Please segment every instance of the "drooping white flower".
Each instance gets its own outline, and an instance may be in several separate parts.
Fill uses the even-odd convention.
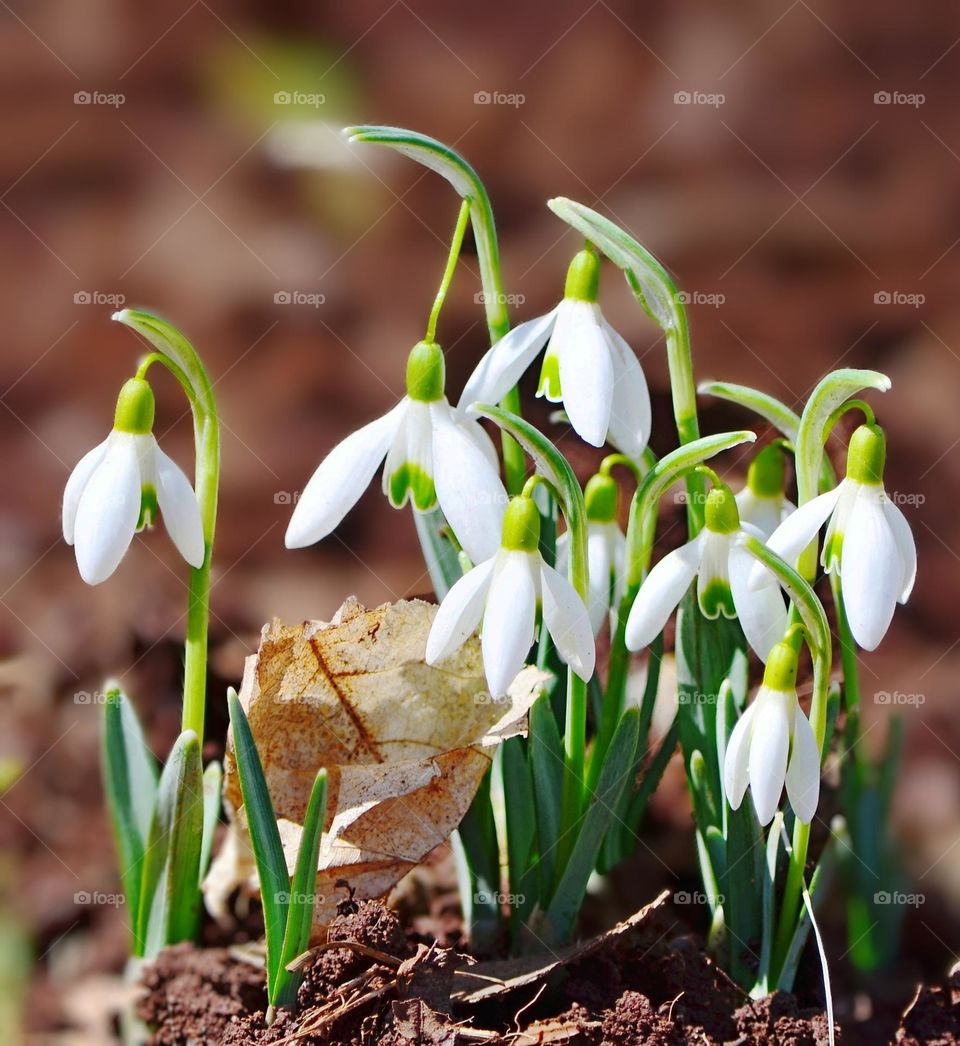
[[[796,509],[783,493],[785,471],[784,454],[779,445],[774,443],[766,446],[755,456],[749,467],[746,485],[736,496],[740,519],[756,528],[765,540],[769,538],[776,528]]]
[[[828,573],[837,572],[851,633],[862,649],[875,650],[888,629],[897,602],[906,603],[914,584],[917,563],[916,548],[911,530],[901,510],[888,498],[884,490],[885,436],[877,425],[862,425],[854,432],[849,445],[846,476],[834,490],[814,498],[797,509],[772,535],[767,545],[790,564],[807,549],[824,523],[830,519],[820,560]],[[752,575],[750,584],[756,587],[769,584],[762,575]]]
[[[806,824],[812,820],[819,798],[820,776],[819,750],[811,724],[800,707],[796,690],[797,654],[788,642],[775,644],[770,653],[765,670],[763,683],[752,703],[744,712],[733,729],[726,748],[723,772],[724,791],[731,808],[738,809],[749,784],[758,820],[765,827],[774,817],[785,785],[791,806],[798,820]]]
[[[481,625],[481,648],[486,679],[492,697],[501,698],[524,665],[535,639],[538,605],[542,610],[543,621],[563,661],[581,678],[588,681],[595,668],[595,644],[587,610],[571,583],[542,559],[538,549],[540,526],[539,512],[532,498],[522,495],[511,501],[504,515],[501,546],[492,557],[474,567],[452,587],[440,605],[429,634],[425,656],[428,664],[435,665],[459,648],[474,631]]]
[[[199,507],[188,477],[159,447],[152,432],[155,405],[152,390],[145,380],[138,377],[125,382],[118,399],[114,428],[106,439],[82,458],[71,473],[64,492],[62,516],[63,537],[68,544],[74,546],[80,576],[90,585],[100,584],[115,571],[138,529],[152,524],[158,508],[177,550],[192,567],[199,568],[204,561],[205,549]]]
[[[591,250],[580,251],[569,266],[564,299],[548,314],[518,325],[490,348],[471,375],[459,400],[462,410],[477,402],[498,403],[517,382],[546,344],[537,395],[563,404],[570,423],[581,438],[593,446],[602,446],[607,441],[632,458],[638,458],[648,442],[651,425],[651,408],[649,392],[640,364],[630,346],[605,320],[597,303],[600,258]]]
[[[787,622],[787,610],[777,585],[750,588],[749,581],[754,559],[743,546],[746,535],[759,536],[750,525],[741,523],[732,491],[725,485],[714,486],[706,501],[704,527],[694,539],[664,557],[651,571],[641,586],[629,615],[626,628],[626,642],[629,649],[638,650],[649,645],[660,632],[696,576],[700,610],[707,618],[738,618],[746,639],[764,662],[772,647],[784,633]]]
[[[507,496],[499,476],[496,450],[479,421],[450,406],[444,394],[445,373],[442,349],[433,342],[420,342],[410,353],[407,368],[407,394],[393,410],[347,437],[330,451],[302,492],[287,529],[285,541],[288,548],[304,547],[319,541],[335,529],[364,492],[384,458],[383,489],[393,507],[402,507],[409,499],[420,513],[434,508],[438,503],[461,545],[474,562],[490,557],[496,549]]]
[[[589,586],[589,614],[594,636],[598,635],[607,621],[614,628],[613,620],[624,592],[624,570],[626,551],[626,538],[616,518],[617,488],[615,480],[607,475],[597,474],[588,481],[584,493],[587,521],[587,551]],[[569,550],[569,534],[565,533],[557,540],[557,568],[561,573],[565,573]]]

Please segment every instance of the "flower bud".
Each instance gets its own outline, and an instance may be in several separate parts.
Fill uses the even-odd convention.
[[[775,497],[782,494],[785,477],[785,457],[780,445],[773,443],[761,449],[753,459],[748,469],[747,482],[748,489],[758,497]]]
[[[725,484],[719,484],[712,489],[706,500],[705,513],[705,526],[714,533],[731,534],[737,531],[740,526],[739,513],[734,496],[730,488]]]

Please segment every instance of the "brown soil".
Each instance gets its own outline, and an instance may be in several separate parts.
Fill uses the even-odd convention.
[[[544,977],[528,975],[539,964],[532,958],[491,997],[457,988],[468,968],[471,985],[486,967],[461,954],[407,937],[395,913],[377,902],[345,903],[329,932],[328,944],[312,954],[301,988],[299,1013],[281,1012],[271,1027],[265,1025],[262,971],[218,948],[199,951],[185,945],[166,951],[144,977],[149,993],[139,1006],[139,1015],[157,1029],[151,1041],[155,1046],[192,1041],[231,1046],[248,1043],[321,1043],[454,1046],[469,1043],[577,1043],[615,1046],[731,1043],[806,1046],[828,1042],[824,1014],[800,1009],[794,997],[781,992],[762,1002],[751,1002],[706,958],[693,938],[671,936],[665,913],[658,910],[628,933],[613,937]]]

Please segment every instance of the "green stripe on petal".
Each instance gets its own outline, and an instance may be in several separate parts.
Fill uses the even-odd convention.
[[[708,619],[716,619],[720,614],[729,619],[737,618],[730,585],[725,579],[713,578],[698,592],[699,605],[702,612]]]
[[[559,360],[556,355],[547,351],[542,364],[537,395],[547,398],[550,402],[560,402],[562,398],[562,393],[560,377]]]
[[[434,508],[438,502],[433,478],[418,465],[411,463],[404,463],[390,475],[388,494],[391,505],[396,508],[404,507],[409,497],[418,511],[425,512]]]

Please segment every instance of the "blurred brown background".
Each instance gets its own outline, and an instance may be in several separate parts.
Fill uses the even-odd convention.
[[[456,144],[486,180],[497,216],[508,292],[524,297],[514,321],[552,307],[577,240],[543,206],[548,196],[567,195],[607,212],[652,248],[688,293],[697,375],[755,384],[797,406],[824,372],[837,364],[882,368],[894,384],[876,408],[891,437],[887,488],[900,494],[920,544],[920,580],[880,651],[863,658],[869,733],[880,742],[889,710],[873,692],[900,694],[909,737],[897,809],[909,871],[931,905],[912,913],[908,949],[942,969],[957,943],[948,927],[960,916],[960,727],[956,708],[960,426],[960,124],[960,15],[956,5],[846,4],[831,0],[716,5],[692,2],[494,3],[283,3],[12,0],[0,6],[0,234],[2,501],[0,517],[0,669],[4,718],[0,738],[0,882],[8,899],[1,934],[10,943],[29,935],[48,984],[118,964],[125,931],[110,903],[76,901],[78,893],[117,890],[95,768],[99,693],[105,673],[118,675],[138,702],[159,749],[174,734],[186,572],[162,531],[138,539],[116,576],[93,591],[82,584],[59,534],[60,492],[74,462],[109,431],[115,395],[142,347],[108,317],[116,304],[143,305],[168,316],[200,349],[215,382],[224,425],[223,480],[212,617],[213,664],[221,679],[235,681],[265,619],[328,616],[351,591],[369,604],[427,590],[410,515],[392,513],[374,488],[333,537],[311,551],[283,551],[288,502],[336,439],[389,407],[402,392],[404,354],[422,333],[458,207],[453,193],[433,175],[376,149],[347,149],[337,129],[355,121],[403,124]],[[604,311],[641,354],[655,399],[656,450],[672,446],[667,373],[661,341],[613,272],[602,287]],[[453,396],[486,344],[475,259],[467,255],[440,323]],[[158,437],[185,467],[191,462],[190,424],[177,389],[158,374]],[[744,413],[704,401],[705,431],[747,423]],[[275,159],[290,141],[309,151],[313,169],[289,169]],[[63,1007],[35,1009],[34,1026],[58,1026]],[[223,727],[220,710],[211,712],[210,739]]]

